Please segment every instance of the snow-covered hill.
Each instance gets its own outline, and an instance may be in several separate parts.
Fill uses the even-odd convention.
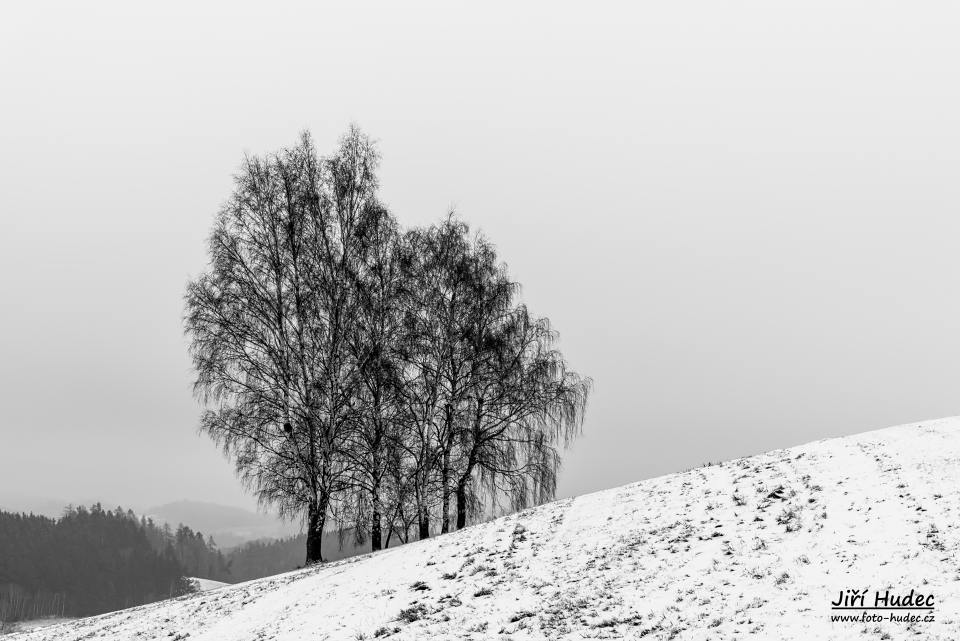
[[[204,641],[335,639],[577,639],[581,638],[710,639],[960,639],[960,419],[945,419],[824,441],[714,465],[557,502],[431,540],[287,574],[18,635],[14,639],[152,639]],[[873,605],[873,592],[934,594],[934,622],[830,622],[830,603],[845,589],[869,590],[866,605]],[[931,611],[897,611],[892,614],[927,616]],[[886,616],[891,612],[871,610],[868,615]],[[859,610],[832,613],[861,616]]]

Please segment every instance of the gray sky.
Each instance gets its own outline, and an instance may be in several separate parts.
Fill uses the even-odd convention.
[[[326,151],[353,120],[382,142],[382,196],[405,225],[436,221],[451,205],[496,242],[533,309],[552,318],[570,362],[597,381],[583,437],[568,455],[559,493],[576,494],[777,447],[960,412],[960,84],[960,13],[953,2],[745,2],[359,4],[22,2],[4,8],[0,32],[0,488],[76,500],[95,498],[141,506],[185,497],[250,506],[219,450],[196,432],[197,414],[181,323],[183,286],[205,266],[204,239],[244,152],[275,151],[308,127]]]

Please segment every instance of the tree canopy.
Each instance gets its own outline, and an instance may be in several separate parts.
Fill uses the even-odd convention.
[[[503,503],[518,509],[553,497],[562,448],[580,433],[591,382],[570,369],[557,346],[557,335],[546,318],[535,316],[519,300],[519,284],[511,280],[492,243],[452,213],[430,227],[403,229],[377,196],[379,155],[371,139],[353,126],[330,157],[319,157],[307,133],[291,148],[263,157],[247,157],[235,178],[234,191],[217,216],[209,242],[210,268],[187,286],[185,323],[196,373],[195,391],[206,407],[200,426],[234,461],[241,478],[263,501],[307,522],[307,562],[322,561],[321,541],[328,521],[370,540],[376,551],[396,536],[402,541],[462,527],[486,506]]]

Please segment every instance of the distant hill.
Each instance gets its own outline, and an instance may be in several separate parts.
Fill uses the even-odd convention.
[[[157,522],[165,522],[173,526],[182,523],[203,534],[213,536],[220,550],[227,550],[249,541],[290,537],[300,533],[301,527],[298,522],[285,521],[274,515],[259,513],[242,508],[200,501],[183,500],[149,508],[145,514]]]
[[[62,500],[49,497],[37,496],[8,490],[0,489],[0,510],[12,513],[30,513],[51,518],[58,518],[63,514],[69,504]],[[94,503],[95,501],[77,502],[77,504],[83,504]]]

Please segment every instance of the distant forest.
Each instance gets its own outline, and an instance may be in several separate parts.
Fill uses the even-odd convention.
[[[137,518],[130,512],[105,510],[98,504],[90,508],[69,509],[60,519],[0,512],[0,621],[6,622],[48,616],[86,616],[138,605],[185,593],[189,588],[172,544],[163,531]]]
[[[225,556],[231,582],[239,582],[286,572],[305,565],[303,552],[306,541],[306,533],[296,536],[277,539],[249,542],[230,551]],[[370,552],[371,548],[369,541],[360,544],[356,542],[356,532],[349,530],[342,533],[328,532],[324,534],[323,545],[327,561],[334,561]]]
[[[174,528],[119,508],[108,510],[97,504],[90,507],[69,508],[60,519],[0,511],[0,630],[4,623],[53,616],[73,617],[94,615],[181,595],[193,590],[186,577],[204,578],[230,583],[253,579],[295,569],[303,563],[304,535],[277,540],[251,542],[225,553],[219,550],[214,540],[184,525]],[[334,559],[369,551],[356,547],[348,536],[340,546],[337,534],[328,533],[328,548],[339,552]]]

